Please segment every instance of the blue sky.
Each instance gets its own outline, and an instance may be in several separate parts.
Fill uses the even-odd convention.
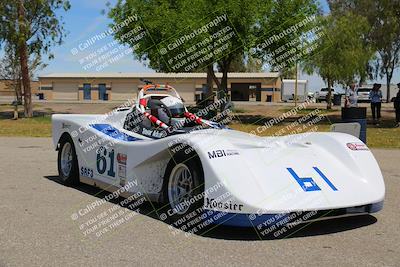
[[[106,15],[102,15],[101,11],[107,7],[105,5],[108,0],[70,0],[71,8],[68,12],[60,12],[63,18],[67,35],[62,45],[51,49],[55,57],[52,61],[47,62],[48,66],[44,69],[38,72],[38,75],[59,72],[116,72],[152,72],[154,71],[146,67],[140,62],[136,61],[131,54],[124,56],[116,64],[111,64],[103,69],[97,71],[94,66],[85,70],[84,64],[81,64],[83,58],[94,52],[103,46],[114,41],[111,35],[97,42],[93,45],[83,51],[77,50],[79,52],[74,55],[71,51],[90,38],[107,30],[110,22]],[[317,90],[325,85],[323,81],[316,75],[309,76],[301,73],[300,78],[309,80],[309,87],[312,91]],[[320,0],[324,12],[330,12],[325,0]],[[400,82],[399,72],[394,78],[394,82]],[[114,4],[117,0],[112,0],[110,4]]]
[[[74,55],[71,52],[72,49],[77,48],[79,44],[83,43],[88,39],[107,30],[108,26],[111,21],[106,15],[101,14],[101,10],[106,9],[107,0],[70,0],[71,5],[71,9],[66,12],[59,12],[63,18],[65,28],[67,35],[62,45],[53,48],[52,52],[56,58],[46,63],[49,65],[46,68],[39,72],[39,74],[44,74],[58,72],[85,72],[83,65],[79,63],[81,59],[105,45],[114,41],[111,35],[97,42],[89,48],[84,51]],[[147,68],[141,63],[133,59],[133,56],[125,56],[116,64],[110,65],[101,72],[152,72],[152,70]],[[96,72],[92,69],[89,69],[88,72]],[[108,2],[114,3],[117,1],[113,0]]]

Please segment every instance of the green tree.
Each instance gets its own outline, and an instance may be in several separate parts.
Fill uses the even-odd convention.
[[[116,39],[133,47],[136,58],[147,63],[148,66],[157,71],[172,72],[181,72],[207,70],[209,88],[212,88],[212,82],[216,83],[219,92],[223,92],[222,97],[226,94],[228,73],[232,62],[236,63],[242,59],[245,50],[249,48],[247,43],[242,40],[251,40],[253,28],[260,18],[260,12],[273,1],[248,0],[219,2],[211,0],[188,1],[190,0],[172,1],[167,0],[153,1],[127,0],[129,1],[120,1],[110,10],[109,15],[114,21],[113,27],[123,23],[131,16],[140,15],[140,20],[132,22],[115,34]],[[199,65],[188,70],[185,66],[179,67],[171,66],[168,62],[168,58],[181,54],[207,39],[212,39],[211,35],[221,30],[227,26],[231,27],[238,33],[235,37],[225,41],[230,47],[224,54],[213,55]],[[167,55],[160,53],[161,44],[168,42],[173,42],[182,36],[189,34],[215,18],[227,15],[229,20],[214,27],[211,31],[205,32],[185,41],[172,51],[168,51]],[[136,46],[122,37],[137,26],[145,28],[148,38],[142,38]],[[215,74],[216,69],[223,73],[222,80],[218,79]]]
[[[0,79],[10,81],[7,87],[12,87],[13,91],[14,90],[17,103],[22,103],[22,97],[21,78],[21,74],[18,55],[16,51],[15,46],[10,45],[6,45],[4,49],[4,55],[1,59],[2,64],[0,66]]]
[[[228,72],[262,72],[263,68],[263,65],[261,60],[257,58],[255,58],[251,55],[239,55],[235,54],[235,56],[231,62],[229,67]]]
[[[305,34],[313,30],[316,26],[315,18],[321,13],[319,6],[318,1],[310,0],[284,0],[274,2],[268,14],[264,14],[264,18],[258,26],[256,34],[256,45],[252,52],[254,56],[259,58],[270,67],[271,71],[279,71],[285,74],[292,73],[295,65],[299,61],[303,58],[299,46],[306,45]],[[293,50],[293,54],[288,53]]]
[[[124,21],[128,21],[130,16],[141,15],[139,20],[131,21],[127,27],[123,27],[115,33],[115,37],[119,42],[132,46],[135,57],[157,71],[172,72],[187,72],[188,68],[172,68],[160,49],[163,43],[172,43],[181,37],[192,32],[214,18],[226,15],[229,20],[224,24],[220,24],[210,32],[206,32],[188,40],[174,49],[170,58],[183,53],[197,44],[207,39],[212,39],[212,34],[221,30],[228,25],[235,30],[236,36],[224,42],[231,48],[222,55],[213,55],[202,64],[189,70],[207,69],[207,84],[210,89],[215,81],[222,98],[226,95],[227,87],[228,71],[233,68],[243,70],[244,64],[253,69],[261,69],[263,62],[256,62],[255,59],[260,58],[271,51],[256,49],[258,53],[249,53],[262,39],[267,38],[271,28],[279,27],[283,20],[287,20],[289,25],[297,23],[299,19],[309,14],[316,14],[317,8],[314,0],[286,0],[282,1],[238,0],[225,1],[207,0],[200,0],[196,1],[182,0],[178,1],[162,0],[154,1],[128,0],[119,2],[109,11],[109,16],[114,22],[112,27],[123,25]],[[137,27],[145,28],[147,38],[142,38],[134,43],[123,37]],[[215,70],[219,70],[222,74],[221,81],[216,77]],[[297,19],[292,19],[294,15]]]
[[[19,61],[24,92],[24,113],[26,117],[33,117],[30,81],[29,60],[31,56],[39,58],[44,54],[48,54],[50,60],[53,56],[50,52],[50,48],[54,45],[61,44],[64,36],[64,31],[63,24],[57,16],[56,11],[61,8],[67,11],[70,7],[69,1],[65,0],[16,0],[12,1],[0,1],[0,44],[11,45],[15,45]]]
[[[14,115],[14,119],[18,119],[18,105],[23,102],[22,99],[23,98],[21,70],[20,62],[17,49],[17,45],[13,44],[7,44],[4,48],[4,55],[2,59],[0,59],[2,63],[0,66],[0,79],[8,80],[7,87],[14,90],[16,99],[15,103]],[[46,65],[41,62],[40,55],[35,55],[29,59],[28,65],[30,73],[29,74],[30,79],[32,79],[36,70],[43,69]]]
[[[329,2],[332,12],[336,16],[340,16],[344,13],[350,12],[356,15],[364,17],[368,21],[370,29],[365,39],[367,43],[373,46],[376,53],[376,60],[367,65],[367,71],[371,73],[371,78],[386,77],[387,93],[387,101],[390,101],[390,85],[394,72],[400,65],[400,0],[382,0],[378,1],[372,0],[330,0]]]
[[[324,29],[325,35],[321,36],[317,41],[318,47],[318,51],[311,57],[307,58],[304,62],[303,67],[306,72],[310,74],[317,72],[327,84],[329,89],[327,97],[327,109],[331,109],[331,101],[332,87],[337,83],[344,85],[349,85],[362,76],[365,70],[365,66],[372,56],[374,51],[370,47],[366,47],[362,41],[365,34],[369,29],[367,21],[363,17],[348,14],[337,18],[332,16],[320,17],[320,24]]]

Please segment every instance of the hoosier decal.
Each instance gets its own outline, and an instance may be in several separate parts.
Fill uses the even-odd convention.
[[[230,200],[226,202],[220,202],[215,199],[206,198],[206,203],[205,208],[210,209],[216,208],[226,210],[238,211],[237,210],[241,211],[243,206],[243,204],[239,204],[235,203]]]

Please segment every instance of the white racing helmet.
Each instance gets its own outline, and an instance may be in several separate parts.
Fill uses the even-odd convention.
[[[185,121],[184,112],[185,112],[185,108],[183,103],[182,100],[176,97],[171,96],[167,96],[167,97],[161,99],[162,105],[163,103],[163,108],[158,111],[158,115],[160,120],[167,124],[168,124],[173,127],[179,128],[183,126]]]

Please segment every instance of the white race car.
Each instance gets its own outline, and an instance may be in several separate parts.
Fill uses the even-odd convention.
[[[52,116],[53,141],[58,153],[58,164],[59,176],[64,183],[71,184],[80,182],[96,186],[112,192],[119,190],[122,196],[127,197],[139,192],[150,201],[164,203],[167,207],[166,215],[172,218],[184,217],[195,210],[208,214],[202,219],[212,216],[213,223],[240,226],[253,226],[279,214],[291,214],[301,212],[314,212],[319,215],[335,216],[365,214],[382,210],[385,191],[384,181],[379,167],[371,151],[358,138],[342,133],[309,133],[279,137],[260,137],[230,129],[214,121],[203,119],[187,111],[179,94],[169,85],[148,84],[140,90],[135,105],[117,109],[105,115],[82,115],[56,114]]]

